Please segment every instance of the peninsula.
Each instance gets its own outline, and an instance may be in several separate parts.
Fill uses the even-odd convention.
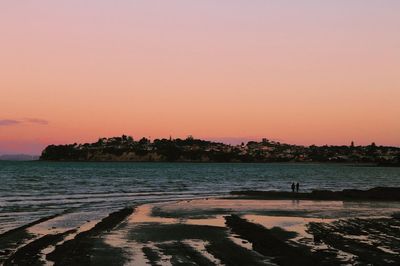
[[[335,146],[317,146],[313,145],[309,146],[294,145],[277,142],[265,139],[259,142],[251,141],[237,145],[230,145],[218,142],[196,139],[190,136],[185,139],[156,139],[152,141],[146,138],[135,140],[130,136],[122,135],[121,137],[101,138],[95,143],[56,145],[50,145],[43,150],[40,160],[55,161],[124,161],[147,162],[333,162],[356,163],[369,163],[387,166],[398,166],[400,162],[400,147],[379,146],[374,143],[366,146],[356,146],[353,142],[349,145]]]

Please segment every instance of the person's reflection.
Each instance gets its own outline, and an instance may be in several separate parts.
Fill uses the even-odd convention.
[[[298,207],[299,206],[299,202],[301,202],[297,199],[293,199],[292,202],[292,206],[294,207]]]

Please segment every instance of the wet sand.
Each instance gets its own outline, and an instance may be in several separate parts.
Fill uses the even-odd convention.
[[[0,235],[0,263],[4,265],[367,265],[400,265],[400,220],[397,213],[400,209],[400,201],[369,201],[289,199],[254,199],[254,195],[246,197],[236,195],[229,198],[196,199],[144,204],[125,208],[98,220],[86,221],[78,226],[54,226],[72,217],[69,213],[63,213],[42,219]]]
[[[340,191],[319,190],[315,190],[311,192],[304,192],[296,193],[292,192],[270,191],[254,191],[250,190],[240,191],[232,191],[230,195],[235,195],[238,197],[248,198],[267,199],[294,199],[323,200],[350,200],[373,201],[400,201],[400,187],[376,187],[368,190],[347,189]]]

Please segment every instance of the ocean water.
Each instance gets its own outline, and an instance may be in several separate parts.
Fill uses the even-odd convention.
[[[248,189],[289,191],[292,182],[300,182],[302,192],[317,189],[341,190],[351,188],[365,189],[380,186],[400,186],[400,168],[351,166],[338,164],[246,164],[168,163],[117,163],[29,162],[14,162],[0,161],[0,233],[48,215],[65,212],[72,218],[63,220],[64,223],[78,223],[84,220],[98,219],[113,211],[122,207],[139,203],[221,195],[233,190],[241,190]]]

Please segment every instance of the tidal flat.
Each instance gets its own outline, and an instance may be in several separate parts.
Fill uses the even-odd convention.
[[[290,199],[255,199],[253,195],[246,198],[243,193],[232,196],[157,202],[128,206],[99,219],[85,220],[79,214],[66,212],[43,218],[34,222],[6,232],[0,235],[0,263],[4,265],[400,265],[400,201],[358,200],[326,200]]]

